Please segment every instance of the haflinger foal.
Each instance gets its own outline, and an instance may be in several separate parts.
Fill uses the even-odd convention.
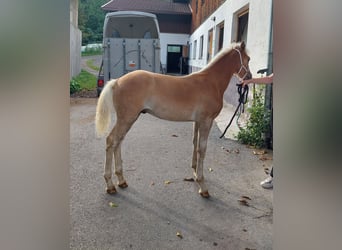
[[[199,194],[204,197],[209,197],[208,189],[204,181],[203,170],[203,163],[206,151],[208,135],[213,123],[214,118],[220,113],[223,105],[223,95],[231,79],[234,74],[243,79],[248,79],[252,77],[248,64],[250,59],[246,52],[245,43],[234,44],[229,48],[223,50],[205,67],[201,70],[186,76],[172,76],[137,70],[107,82],[98,100],[96,111],[96,131],[99,136],[106,135],[111,121],[111,113],[115,111],[116,115],[116,123],[107,136],[106,143],[105,171],[104,176],[107,187],[107,193],[112,194],[117,192],[112,180],[112,161],[114,155],[115,161],[115,173],[118,179],[118,186],[124,188],[128,186],[123,174],[121,154],[121,144],[125,136],[133,124],[138,118],[141,113],[148,113],[162,119],[173,121],[194,121],[193,148],[192,166],[194,173],[195,179],[199,186]]]

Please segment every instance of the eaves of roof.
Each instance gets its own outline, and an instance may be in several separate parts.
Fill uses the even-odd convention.
[[[192,15],[191,10],[189,4],[169,2],[170,1],[154,0],[112,0],[101,6],[104,11],[123,11],[127,10],[147,12],[155,14],[167,14],[188,15]]]

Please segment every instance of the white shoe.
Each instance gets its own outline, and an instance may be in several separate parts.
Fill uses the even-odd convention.
[[[261,186],[266,189],[272,189],[273,187],[273,177],[269,176],[269,177],[265,179],[265,180],[260,183]]]

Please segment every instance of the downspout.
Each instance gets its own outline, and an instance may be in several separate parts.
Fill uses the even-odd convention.
[[[268,84],[266,85],[265,96],[265,107],[270,113],[270,125],[268,129],[265,134],[265,140],[267,148],[269,148],[273,149],[273,96],[272,98],[273,90],[273,84]],[[273,73],[273,0],[271,2],[270,28],[269,44],[269,48],[268,57],[267,75]]]

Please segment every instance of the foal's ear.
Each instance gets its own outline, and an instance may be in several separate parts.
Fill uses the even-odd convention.
[[[240,45],[241,50],[245,50],[245,46],[246,46],[244,41],[242,41]]]

